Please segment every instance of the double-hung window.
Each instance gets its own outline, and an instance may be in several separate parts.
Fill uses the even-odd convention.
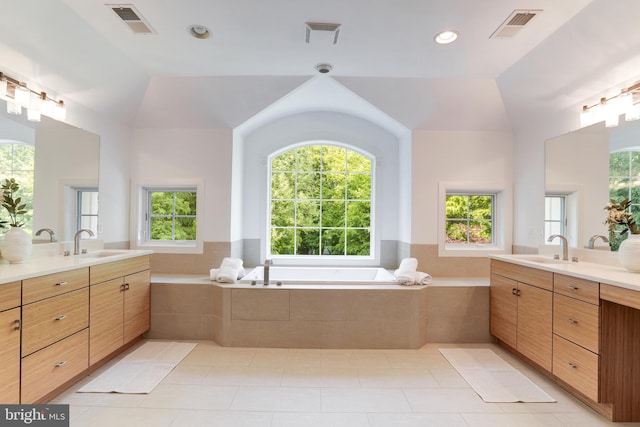
[[[511,192],[498,183],[452,182],[439,182],[438,228],[438,256],[471,257],[480,257],[488,254],[511,253],[512,230],[512,215],[508,209],[511,205]]]
[[[150,243],[168,242],[183,243],[195,242],[196,238],[197,198],[197,192],[195,187],[168,187],[164,188],[146,188],[144,192],[146,196],[145,229],[145,242]]]

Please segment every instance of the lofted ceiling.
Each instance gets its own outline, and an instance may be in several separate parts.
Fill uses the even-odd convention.
[[[141,127],[237,127],[281,99],[289,99],[288,112],[307,110],[328,86],[312,84],[303,96],[286,96],[318,76],[314,65],[325,62],[334,65],[329,78],[357,96],[337,99],[367,108],[375,108],[409,129],[503,130],[519,126],[537,114],[572,108],[640,75],[640,33],[631,21],[622,18],[640,13],[640,0],[325,0],[316,2],[285,0],[133,0],[129,1],[154,31],[149,35],[134,34],[106,4],[109,0],[22,0],[3,2],[3,24],[0,28],[0,69],[60,96],[71,106],[78,105],[125,124]],[[489,38],[515,9],[543,10],[512,38]],[[341,23],[338,42],[335,46],[314,32],[309,43],[305,42],[305,21]],[[437,31],[454,28],[460,34],[457,42],[444,46],[433,42]],[[208,39],[195,39],[186,29],[192,24],[207,26],[212,32]],[[332,109],[330,99],[316,108]]]

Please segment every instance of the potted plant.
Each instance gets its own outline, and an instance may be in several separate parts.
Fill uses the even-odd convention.
[[[1,206],[6,209],[9,215],[9,221],[4,220],[0,221],[0,227],[3,228],[10,226],[10,230],[4,235],[0,246],[2,257],[12,263],[18,263],[23,261],[31,255],[32,245],[31,236],[21,228],[24,223],[20,217],[26,213],[26,205],[18,195],[19,185],[14,178],[8,178],[3,181],[0,187],[2,191],[1,202]]]
[[[604,223],[608,225],[610,234],[618,232],[622,235],[628,233],[627,238],[623,240],[619,247],[619,260],[622,266],[631,271],[640,272],[640,231],[629,209],[631,205],[631,201],[628,198],[619,203],[615,200],[611,200],[604,209],[608,211],[607,218]]]

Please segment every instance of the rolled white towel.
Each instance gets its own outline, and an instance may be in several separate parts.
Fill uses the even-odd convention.
[[[416,284],[421,285],[426,285],[430,284],[432,280],[432,276],[430,274],[423,272],[416,272],[415,278],[414,280]]]
[[[404,258],[401,262],[398,269],[394,271],[394,275],[400,284],[410,285],[414,284],[415,280],[415,276],[418,264],[417,258]]]
[[[242,278],[245,273],[243,266],[243,260],[236,258],[225,257],[222,262],[217,272],[216,277],[216,281],[223,283],[235,283],[237,279]]]
[[[408,272],[410,271],[401,272],[399,269],[394,272],[394,275],[396,279],[400,284],[405,285],[413,285],[415,282],[415,273],[413,272]]]
[[[406,271],[410,271],[414,272],[417,271],[418,266],[418,262],[416,258],[406,258],[402,259],[398,269],[399,270],[403,272]]]
[[[215,281],[217,280],[217,277],[219,269],[211,269],[210,272],[210,280]]]

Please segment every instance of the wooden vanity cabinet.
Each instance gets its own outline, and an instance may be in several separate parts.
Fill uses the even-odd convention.
[[[599,373],[600,361],[600,330],[599,283],[566,275],[554,273],[554,305],[553,312],[554,324],[553,375],[566,383],[595,402],[600,401]]]
[[[20,400],[22,404],[34,403],[40,401],[55,390],[88,369],[89,286],[89,269],[85,267],[63,272],[22,280],[22,347]]]
[[[128,343],[140,336],[150,328],[150,260],[148,256],[143,256],[94,266],[90,266],[90,346],[89,362],[92,366]]]
[[[492,259],[491,264],[490,297],[490,327],[492,335],[530,360],[551,373],[552,367],[552,341],[553,273]]]
[[[0,396],[0,403],[7,404],[18,404],[20,396],[20,337],[21,311],[20,307],[21,303],[21,282],[12,282],[5,284],[0,284]]]

